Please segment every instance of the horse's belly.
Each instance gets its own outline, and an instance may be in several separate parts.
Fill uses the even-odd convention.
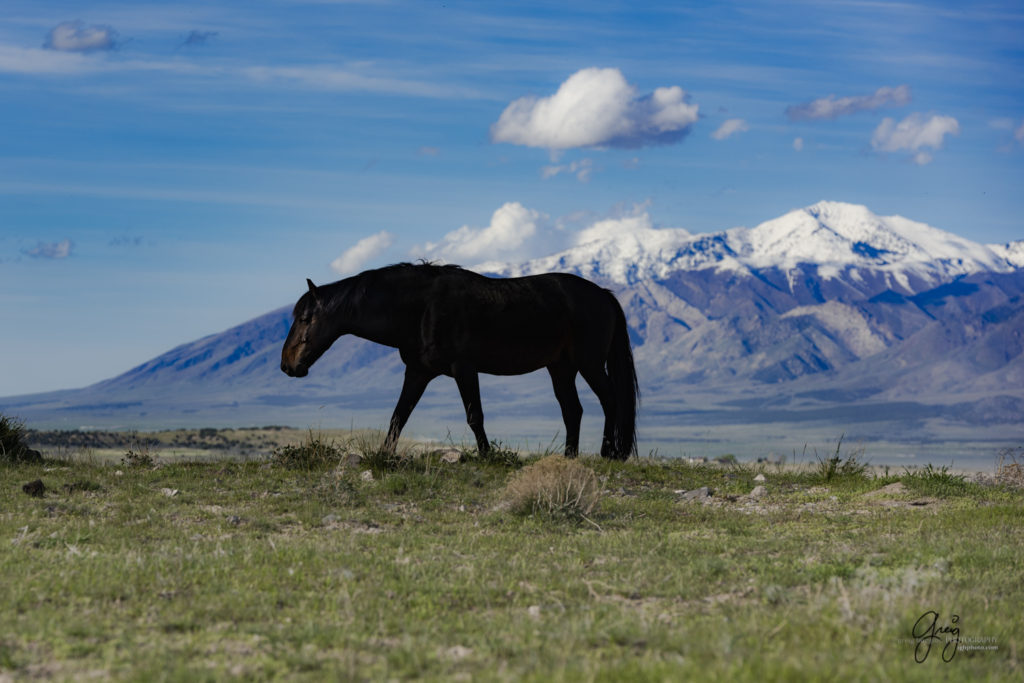
[[[480,349],[476,364],[479,372],[497,375],[516,375],[529,373],[553,364],[564,356],[564,347],[557,345],[546,345],[542,348],[506,347],[496,345],[490,348]]]

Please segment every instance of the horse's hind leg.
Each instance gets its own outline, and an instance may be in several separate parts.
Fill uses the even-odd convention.
[[[566,430],[565,445],[565,457],[575,457],[578,453],[580,427],[583,411],[575,385],[576,369],[567,363],[560,363],[555,365],[548,366],[548,371],[551,377],[554,392],[560,406]]]
[[[597,368],[581,368],[580,372],[599,400],[605,417],[601,453],[602,457],[614,457],[615,429],[615,405],[610,378],[602,366]]]
[[[489,449],[489,443],[484,428],[484,417],[481,404],[478,375],[475,369],[456,364],[453,374],[460,392],[466,413],[467,421],[476,438],[479,453],[486,453]]]

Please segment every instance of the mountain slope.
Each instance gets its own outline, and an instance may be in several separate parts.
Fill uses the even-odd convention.
[[[572,271],[615,290],[626,311],[649,423],[690,413],[709,423],[775,420],[860,420],[864,435],[894,429],[892,421],[913,413],[920,429],[935,427],[935,420],[968,424],[1001,424],[1013,435],[1021,431],[1024,408],[1024,273],[1021,243],[989,247],[901,217],[878,217],[862,206],[824,201],[755,226],[702,235],[651,227],[645,218],[600,222],[582,232],[574,248],[522,264],[486,264],[485,271],[504,277],[552,271]],[[395,351],[350,337],[341,338],[302,381],[286,377],[279,371],[280,349],[290,324],[288,308],[280,308],[219,334],[180,346],[117,377],[80,390],[0,400],[0,409],[41,423],[86,424],[308,423],[320,419],[332,423],[385,424],[400,388],[403,366]],[[483,379],[486,410],[557,423],[557,411],[546,377]],[[460,425],[461,407],[453,387],[438,379],[414,415],[427,415],[425,430]]]

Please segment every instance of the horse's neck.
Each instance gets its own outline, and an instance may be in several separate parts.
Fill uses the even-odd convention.
[[[342,333],[352,334],[377,343],[397,348],[401,346],[409,334],[408,325],[417,323],[420,317],[405,309],[416,303],[407,297],[399,297],[388,287],[363,291],[359,304],[355,308],[358,314],[346,317],[345,328]]]

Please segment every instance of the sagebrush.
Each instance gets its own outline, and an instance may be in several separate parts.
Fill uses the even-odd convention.
[[[0,462],[36,462],[42,459],[39,452],[29,448],[24,442],[25,432],[24,424],[18,419],[0,415]]]
[[[569,459],[561,455],[549,455],[522,469],[511,478],[503,493],[503,500],[511,511],[520,514],[542,513],[551,516],[580,519],[590,515],[598,503],[601,495],[601,485],[596,475],[591,469],[574,459]]]

